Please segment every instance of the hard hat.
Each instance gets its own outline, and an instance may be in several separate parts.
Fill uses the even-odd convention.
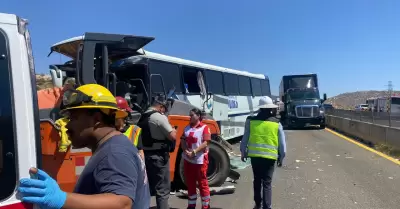
[[[130,107],[126,99],[122,97],[118,96],[116,98],[117,105],[119,109],[130,112],[134,111],[130,108]]]
[[[76,109],[100,109],[104,114],[110,115],[111,111],[114,110],[116,114],[116,117],[127,117],[128,113],[118,108],[116,99],[110,91],[106,88],[100,85],[96,84],[87,84],[81,86],[76,89],[69,89],[64,92],[62,104],[64,108],[63,108],[61,113],[69,110]]]
[[[272,99],[269,97],[262,97],[259,101],[259,108],[267,108],[269,109],[278,108],[278,106],[274,104],[273,103]]]

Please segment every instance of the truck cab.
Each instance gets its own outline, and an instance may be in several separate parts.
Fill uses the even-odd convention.
[[[289,128],[296,127],[305,127],[311,125],[319,125],[321,129],[325,128],[325,117],[323,103],[326,99],[326,95],[325,93],[323,99],[320,99],[320,92],[319,94],[317,75],[315,74],[306,74],[304,75],[291,75],[283,76],[280,87],[280,97],[284,103],[284,107],[280,113],[283,124]]]

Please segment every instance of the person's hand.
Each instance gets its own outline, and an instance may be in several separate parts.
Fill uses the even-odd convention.
[[[195,156],[195,152],[192,150],[186,150],[186,155],[190,158],[194,158]]]
[[[39,169],[35,168],[31,168],[29,172],[35,178],[24,178],[20,180],[20,184],[18,190],[22,196],[22,201],[30,203],[37,204],[42,208],[51,209],[60,209],[64,205],[67,198],[67,194],[60,189],[56,181],[43,171]]]
[[[242,162],[246,162],[247,161],[247,157],[243,155],[241,155],[241,158]]]
[[[185,150],[186,157],[187,155],[190,159],[191,158],[191,154],[192,152],[191,151],[187,149],[188,150]]]
[[[278,160],[277,163],[277,167],[282,167],[282,161]]]

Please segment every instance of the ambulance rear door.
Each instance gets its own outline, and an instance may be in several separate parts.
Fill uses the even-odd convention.
[[[0,209],[25,208],[33,208],[33,205],[21,203],[17,194],[17,188],[19,179],[29,177],[29,167],[41,167],[38,164],[40,152],[40,136],[37,102],[35,73],[30,41],[30,37],[27,28],[27,21],[20,18],[15,15],[0,13],[0,100],[0,127],[1,132],[0,137]]]

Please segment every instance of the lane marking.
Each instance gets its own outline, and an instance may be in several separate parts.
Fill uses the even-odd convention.
[[[361,143],[356,141],[357,140],[352,139],[334,131],[328,128],[323,129],[347,141],[359,146],[359,147],[363,148],[380,156],[398,165],[400,165],[400,161],[390,156],[376,150],[365,145]]]

